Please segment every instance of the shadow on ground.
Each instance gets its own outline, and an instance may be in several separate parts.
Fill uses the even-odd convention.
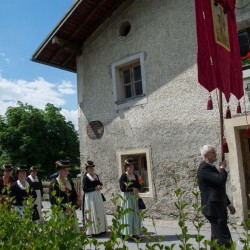
[[[156,235],[156,234],[152,232],[148,232],[147,235],[142,236],[139,242],[142,243],[147,243],[151,242],[151,243],[155,242],[158,243],[167,241],[169,242],[173,241],[177,241],[179,240],[178,237],[182,237],[182,235]],[[98,239],[105,239],[110,238],[110,232],[108,232],[105,234],[97,236]],[[132,237],[127,239],[128,242],[135,242],[135,238],[134,240]],[[196,235],[190,235],[191,238],[195,238]]]

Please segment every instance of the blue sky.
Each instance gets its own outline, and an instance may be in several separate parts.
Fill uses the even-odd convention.
[[[33,62],[30,60],[33,54],[47,36],[70,8],[75,0],[1,0],[0,7],[0,29],[1,33],[0,38],[0,115],[4,115],[7,107],[16,105],[17,101],[21,101],[43,109],[46,103],[52,103],[56,106],[62,108],[62,113],[66,118],[74,123],[78,128],[77,121],[77,97],[76,74],[55,68]]]

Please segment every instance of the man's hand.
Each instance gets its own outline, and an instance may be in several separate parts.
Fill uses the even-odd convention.
[[[220,168],[226,169],[227,165],[227,161],[225,160],[220,164]]]
[[[231,204],[228,206],[229,211],[230,209],[230,214],[235,214],[236,210],[234,206]]]

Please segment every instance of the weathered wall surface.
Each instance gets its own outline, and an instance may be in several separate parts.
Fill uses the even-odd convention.
[[[154,198],[145,198],[148,208],[148,214],[161,218],[176,216],[173,175],[177,174],[181,176],[178,185],[186,191],[187,200],[193,199],[191,192],[194,176],[193,167],[197,168],[200,161],[199,148],[205,144],[214,145],[220,152],[219,143],[219,116],[216,101],[216,92],[212,93],[215,109],[210,111],[206,110],[208,94],[197,82],[196,58],[196,39],[194,1],[186,0],[138,0],[122,11],[118,11],[111,17],[107,21],[85,45],[82,57],[78,59],[78,81],[81,152],[82,167],[88,159],[93,159],[96,165],[96,172],[100,175],[105,187],[105,195],[108,201],[113,193],[119,193],[118,180],[118,166],[116,156],[117,150],[150,147],[151,153],[153,184],[155,194]],[[139,52],[144,52],[146,56],[145,65],[148,103],[131,108],[115,111],[114,106],[112,91],[111,64]],[[98,140],[91,140],[86,133],[86,125],[92,120],[100,120],[104,125],[104,136]],[[127,20],[131,22],[131,31],[127,37],[122,39],[118,35],[118,30],[122,22]],[[112,205],[106,201],[107,210],[111,211]]]

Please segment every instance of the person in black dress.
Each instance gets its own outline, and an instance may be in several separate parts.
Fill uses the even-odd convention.
[[[2,195],[3,191],[5,194],[6,190],[4,190],[7,186],[11,186],[11,185],[14,181],[13,176],[12,178],[13,174],[13,168],[11,164],[4,164],[2,168],[3,172],[3,174],[0,178],[0,195]]]
[[[128,157],[124,162],[124,172],[119,179],[120,189],[121,190],[123,199],[121,203],[121,207],[125,210],[127,209],[131,209],[132,211],[124,215],[121,220],[121,223],[128,226],[122,229],[122,235],[129,235],[134,238],[139,239],[140,239],[140,235],[142,234],[141,227],[141,219],[139,215],[140,209],[139,211],[138,203],[139,193],[141,186],[138,180],[138,176],[134,173],[134,167],[135,163],[134,158],[130,157]]]
[[[17,168],[17,176],[18,180],[12,184],[11,188],[10,189],[10,196],[14,198],[13,203],[14,208],[19,211],[21,215],[23,215],[25,207],[29,207],[27,201],[29,197],[31,197],[35,200],[37,196],[35,190],[34,191],[26,180],[27,173],[28,169],[26,165],[21,165],[21,166]],[[33,204],[33,209],[32,220],[34,221],[39,219],[39,215],[37,209],[37,205]]]
[[[49,196],[51,205],[60,205],[62,208],[64,212],[63,217],[65,218],[69,215],[73,213],[76,217],[76,214],[75,209],[79,209],[78,203],[78,199],[76,191],[74,185],[73,181],[71,179],[67,178],[70,166],[70,161],[68,160],[60,160],[56,162],[56,168],[58,172],[58,177],[57,177],[51,181],[49,191]],[[62,198],[62,200],[60,204],[58,204],[57,199],[58,197]],[[76,229],[79,230],[78,222],[76,225]]]
[[[0,178],[0,201],[2,204],[8,199],[6,199],[10,191],[11,190],[8,190],[14,181],[13,174],[13,168],[11,164],[4,164],[2,168],[3,170],[3,174]]]
[[[86,228],[87,235],[91,235],[95,237],[106,232],[108,228],[106,213],[104,208],[103,199],[101,191],[103,189],[103,185],[98,176],[95,172],[95,166],[93,161],[87,161],[86,165],[85,163],[86,172],[83,176],[83,183],[82,181],[84,195],[83,198],[83,224],[86,221],[90,221],[93,223]]]
[[[42,210],[42,204],[43,188],[41,180],[39,180],[37,176],[38,170],[39,169],[35,166],[32,166],[29,171],[30,173],[30,174],[26,179],[26,180],[30,185],[30,187],[34,190],[35,190],[37,197],[34,204],[36,204],[40,219],[42,217],[42,213],[41,208]]]

